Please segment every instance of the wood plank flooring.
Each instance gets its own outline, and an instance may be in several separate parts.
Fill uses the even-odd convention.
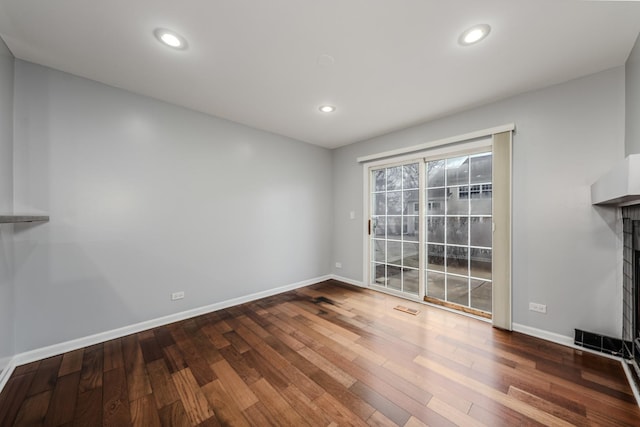
[[[519,334],[494,329],[484,322],[379,293],[330,281],[143,332],[18,367],[0,396],[0,427],[9,426],[291,426],[541,426],[596,425],[613,426],[640,426],[640,413],[619,362]],[[399,304],[421,310],[417,317],[392,309]]]

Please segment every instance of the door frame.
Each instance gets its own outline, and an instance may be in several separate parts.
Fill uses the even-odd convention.
[[[494,241],[497,237],[501,240],[503,248],[498,255],[506,258],[499,266],[498,274],[503,282],[496,293],[495,286],[493,293],[492,323],[496,327],[508,330],[512,329],[511,230],[511,215],[512,137],[513,125],[507,125],[503,127],[490,129],[484,133],[480,132],[461,136],[460,138],[472,135],[474,138],[456,139],[456,137],[417,146],[415,151],[410,149],[390,151],[379,155],[369,156],[357,159],[363,166],[363,285],[366,287],[424,303],[425,288],[424,275],[425,258],[422,237],[419,239],[420,251],[419,295],[416,299],[405,293],[376,285],[372,282],[371,271],[371,237],[369,233],[369,221],[372,217],[371,207],[372,169],[414,162],[420,162],[420,180],[424,180],[424,170],[426,161],[441,158],[490,150],[495,154],[497,148],[501,161],[506,163],[498,173],[500,179],[504,180],[500,187],[503,194],[501,202],[502,208],[506,208],[506,213],[500,216],[500,223],[496,228],[496,218],[493,219]],[[424,194],[420,191],[420,217],[419,222],[420,230],[424,230]],[[492,185],[495,186],[496,172],[494,167]],[[496,259],[496,253],[492,252],[492,259]],[[496,284],[493,277],[491,282]],[[499,234],[495,234],[499,228]]]

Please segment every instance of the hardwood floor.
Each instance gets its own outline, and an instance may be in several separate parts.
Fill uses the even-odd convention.
[[[0,426],[46,425],[51,426],[301,426],[460,426],[577,425],[640,426],[640,413],[619,362],[519,334],[497,330],[481,321],[363,289],[327,282],[150,330],[18,367],[0,396]],[[398,304],[421,310],[417,317],[392,309]]]

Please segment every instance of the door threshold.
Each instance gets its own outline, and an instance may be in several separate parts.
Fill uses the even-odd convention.
[[[469,314],[491,320],[492,318],[492,314],[484,311],[461,305],[444,301],[433,297],[425,296],[424,301],[435,305],[439,305],[456,311],[460,311]]]

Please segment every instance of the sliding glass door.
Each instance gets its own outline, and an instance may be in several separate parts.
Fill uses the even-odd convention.
[[[399,164],[382,165],[370,168],[370,281],[372,285],[396,293],[482,314],[492,313],[492,151],[484,151],[450,157],[419,159]]]

